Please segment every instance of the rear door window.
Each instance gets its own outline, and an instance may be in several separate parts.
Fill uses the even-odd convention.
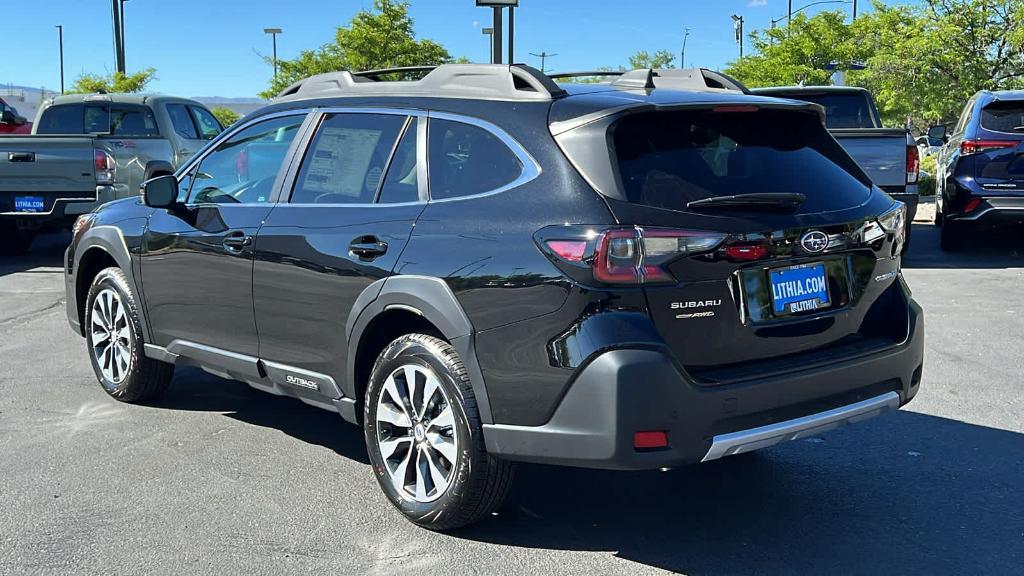
[[[1024,133],[1024,101],[996,101],[982,108],[981,117],[981,126],[987,130],[1009,133]]]
[[[370,204],[375,201],[392,151],[408,118],[403,115],[371,114],[343,114],[331,114],[323,120],[307,151],[299,172],[291,198],[292,204]]]
[[[414,118],[407,126],[404,134],[395,151],[380,192],[378,202],[384,204],[415,202],[419,201],[419,187],[417,153],[417,122]]]
[[[171,121],[172,126],[176,134],[183,138],[193,140],[199,139],[198,133],[191,116],[184,104],[168,104],[166,108]]]
[[[91,104],[85,106],[84,119],[85,133],[94,134],[106,134],[119,137],[154,137],[160,135],[152,110],[146,106],[116,105],[103,104],[99,105]]]
[[[189,106],[193,114],[203,139],[210,140],[217,136],[222,130],[220,123],[213,114],[204,108],[196,106]]]
[[[711,197],[751,193],[803,193],[807,198],[800,210],[804,212],[835,210],[860,205],[869,193],[870,181],[822,126],[817,115],[809,112],[765,110],[754,112],[715,112],[708,110],[640,113],[627,116],[613,126],[614,146],[625,196],[631,202],[662,208],[685,211],[688,202]]]
[[[432,118],[429,123],[429,186],[431,199],[443,199],[467,196],[494,191],[512,183],[522,175],[524,167],[518,156],[495,135],[485,129],[475,125],[454,121]]]
[[[84,123],[83,116],[85,107],[81,104],[62,104],[49,107],[44,111],[36,128],[37,134],[84,134]]]

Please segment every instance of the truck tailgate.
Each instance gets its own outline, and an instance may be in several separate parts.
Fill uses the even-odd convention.
[[[907,132],[903,129],[893,128],[861,128],[847,129],[830,129],[829,131],[857,163],[868,175],[875,185],[889,190],[906,186],[906,163],[908,140]]]
[[[48,212],[58,198],[95,199],[96,187],[94,160],[94,140],[90,137],[68,136],[0,136],[0,213],[19,212]]]

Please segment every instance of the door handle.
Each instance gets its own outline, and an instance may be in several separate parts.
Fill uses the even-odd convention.
[[[9,162],[13,163],[18,162],[35,162],[35,152],[9,152],[8,157]]]
[[[355,239],[350,243],[349,248],[350,253],[362,259],[371,260],[385,254],[387,250],[387,244],[375,236],[363,236]]]
[[[243,232],[235,232],[223,238],[223,243],[224,249],[230,253],[240,253],[245,248],[252,245],[253,238]]]

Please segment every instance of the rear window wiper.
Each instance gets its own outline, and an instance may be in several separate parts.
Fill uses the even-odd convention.
[[[687,203],[687,208],[693,209],[708,208],[747,207],[777,209],[795,209],[807,199],[803,193],[748,193],[723,196],[711,197],[692,201]]]

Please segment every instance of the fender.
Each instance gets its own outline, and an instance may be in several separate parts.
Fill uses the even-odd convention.
[[[348,356],[342,402],[352,405],[341,412],[346,419],[355,418],[356,358],[358,346],[364,331],[373,319],[387,310],[398,308],[408,310],[420,315],[437,327],[459,354],[466,369],[484,423],[493,423],[483,375],[476,357],[473,325],[448,285],[440,278],[424,276],[398,275],[376,281],[363,291],[353,305],[346,327],[348,346]]]
[[[84,336],[80,320],[85,302],[77,302],[77,282],[82,257],[94,249],[100,249],[113,258],[127,278],[134,292],[139,313],[145,341],[151,341],[150,332],[144,297],[138,275],[139,269],[137,259],[132,258],[121,229],[116,226],[100,224],[88,229],[74,247],[74,258],[71,269],[74,273],[66,276],[66,296],[68,317],[73,329],[79,334]]]

